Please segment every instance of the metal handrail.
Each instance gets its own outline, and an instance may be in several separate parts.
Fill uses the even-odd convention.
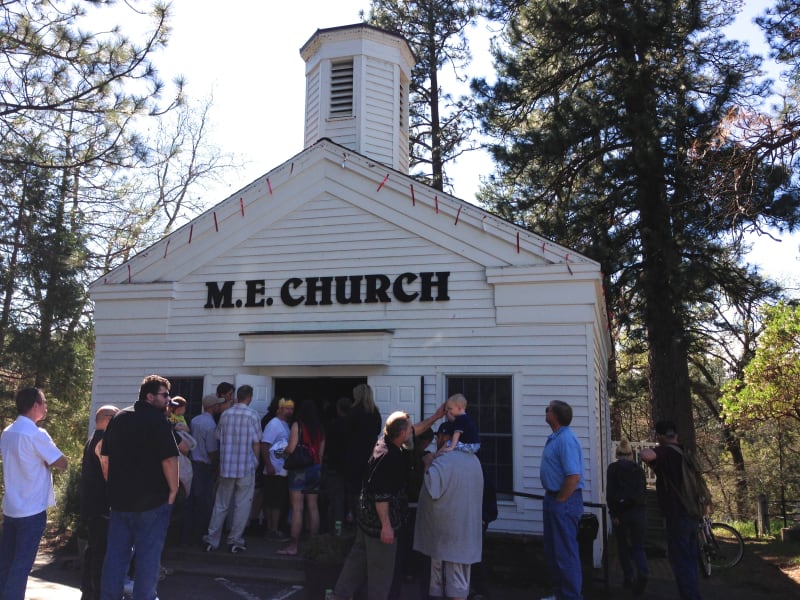
[[[609,554],[606,546],[608,542],[607,505],[604,503],[597,503],[584,501],[582,506],[590,508],[597,508],[601,509],[601,518],[604,550],[602,558],[603,566],[603,578],[598,580],[608,585],[609,580]],[[538,494],[534,494],[512,490],[497,490],[498,495],[503,494],[517,496],[525,498],[543,500],[545,495]]]

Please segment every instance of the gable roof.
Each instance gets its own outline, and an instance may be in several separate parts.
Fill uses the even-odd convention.
[[[295,211],[302,210],[305,203],[328,194],[349,202],[419,236],[487,267],[541,267],[554,273],[599,275],[599,264],[582,255],[502,219],[476,206],[430,187],[405,174],[391,169],[327,139],[322,139],[243,188],[92,283],[89,290],[105,284],[147,283],[177,281],[198,266],[216,258],[255,233],[278,223],[282,218]]]

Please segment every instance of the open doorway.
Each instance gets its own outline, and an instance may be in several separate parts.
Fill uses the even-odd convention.
[[[326,423],[335,417],[335,407],[337,399],[342,396],[352,398],[352,389],[358,385],[367,383],[367,377],[321,377],[307,378],[299,377],[297,378],[275,378],[274,383],[274,397],[279,398],[293,398],[296,406],[301,402],[307,399],[315,401],[322,422]]]

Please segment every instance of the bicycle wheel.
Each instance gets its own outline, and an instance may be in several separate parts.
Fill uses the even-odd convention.
[[[701,526],[701,528],[697,536],[697,556],[701,574],[706,578],[710,577],[712,567],[709,553],[711,549],[710,545],[707,542],[705,534]]]
[[[732,567],[738,564],[743,557],[744,547],[743,541],[738,531],[729,525],[722,523],[711,523],[710,527],[712,535],[712,539],[709,542],[708,550],[711,567],[723,569]]]

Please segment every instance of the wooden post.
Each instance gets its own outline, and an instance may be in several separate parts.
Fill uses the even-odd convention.
[[[757,514],[757,535],[768,535],[770,531],[767,496],[763,493],[758,495]]]

